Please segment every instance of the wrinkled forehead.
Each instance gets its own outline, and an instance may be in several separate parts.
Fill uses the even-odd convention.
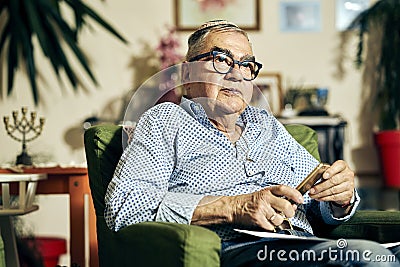
[[[242,34],[241,32],[235,31],[217,31],[213,32],[210,32],[206,37],[204,41],[203,52],[210,52],[213,48],[217,47],[224,50],[229,51],[234,55],[240,57],[247,55],[253,55],[252,47],[246,35]]]

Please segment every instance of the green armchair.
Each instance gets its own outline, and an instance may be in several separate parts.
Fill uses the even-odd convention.
[[[188,267],[219,266],[220,238],[213,232],[200,226],[186,225],[173,223],[147,222],[131,225],[117,232],[111,231],[106,225],[103,214],[105,205],[104,198],[107,186],[111,179],[115,168],[122,153],[122,127],[114,125],[99,125],[89,128],[85,133],[84,138],[90,186],[97,219],[97,231],[99,263],[101,267],[118,266],[165,266],[177,267],[182,266]],[[316,235],[335,239],[342,238],[361,238],[373,240],[380,242],[389,242],[400,241],[400,212],[376,211],[357,211],[351,220],[339,226],[317,226]],[[317,137],[314,131],[306,126],[296,125],[287,125],[287,129],[297,141],[305,147],[318,160]]]

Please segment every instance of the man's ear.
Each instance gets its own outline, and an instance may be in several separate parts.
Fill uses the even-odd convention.
[[[190,63],[186,61],[185,60],[182,64],[181,74],[183,75],[181,77],[182,81],[183,86],[184,85],[188,83],[189,83],[190,79],[190,74],[189,65]]]
[[[190,91],[190,63],[186,61],[184,61],[181,66],[182,66],[181,71],[181,76],[182,86],[183,92],[182,92],[185,97],[189,97]]]

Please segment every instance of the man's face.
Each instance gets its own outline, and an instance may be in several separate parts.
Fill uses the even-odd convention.
[[[220,115],[238,113],[240,114],[251,100],[253,87],[252,82],[244,80],[238,65],[236,63],[232,70],[228,73],[224,74],[217,73],[214,69],[212,59],[203,61],[199,61],[189,67],[190,80],[195,82],[186,87],[189,88],[187,93],[189,98],[196,99],[200,98],[199,102],[207,105],[206,110],[220,114]],[[240,33],[236,32],[219,32],[210,34],[206,37],[204,50],[200,52],[200,54],[209,52],[215,48],[229,52],[234,60],[242,61],[253,57],[252,49],[247,37]]]

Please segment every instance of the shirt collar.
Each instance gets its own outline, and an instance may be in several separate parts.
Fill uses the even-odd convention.
[[[242,113],[237,120],[237,124],[245,126],[246,125],[254,127],[254,126],[264,128],[268,128],[269,122],[272,118],[272,115],[265,110],[251,106],[248,106]],[[195,119],[207,127],[212,126],[203,107],[198,103],[184,97],[183,96],[181,101],[180,106],[189,114]]]
[[[207,116],[207,115],[204,109],[200,104],[193,101],[184,97],[182,97],[180,105],[185,111],[204,126],[208,128],[213,127]]]

